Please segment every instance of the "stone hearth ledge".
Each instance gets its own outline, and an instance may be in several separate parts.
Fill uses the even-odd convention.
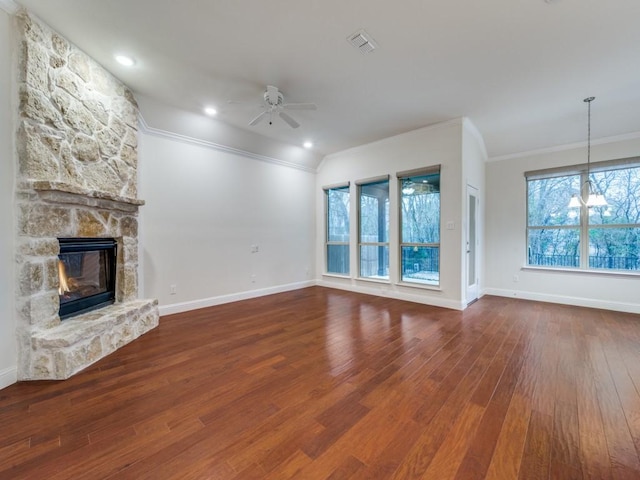
[[[156,327],[159,323],[158,302],[154,300],[136,300],[112,305],[65,320],[55,327],[38,329],[32,333],[31,342],[32,354],[34,358],[30,369],[31,373],[29,380],[61,380],[66,379],[83,369]]]

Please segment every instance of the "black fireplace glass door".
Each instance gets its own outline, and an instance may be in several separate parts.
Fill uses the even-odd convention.
[[[88,311],[113,302],[115,297],[115,265],[116,243],[113,239],[60,239],[60,253],[58,257],[60,312],[61,318]]]

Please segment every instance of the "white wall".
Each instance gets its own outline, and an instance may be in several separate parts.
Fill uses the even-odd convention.
[[[507,296],[640,313],[640,277],[586,272],[563,272],[544,270],[523,269],[526,259],[526,184],[524,176],[525,171],[585,163],[586,158],[586,147],[549,153],[545,153],[487,163],[486,266],[486,293]],[[640,138],[592,146],[591,161],[597,161],[640,156]]]
[[[11,57],[12,36],[12,18],[0,9],[0,226],[0,385],[0,389],[16,382],[17,362],[14,307],[15,290],[14,263],[14,215],[13,208],[14,180],[15,176],[14,167],[13,117],[12,94],[13,87],[12,76],[13,69]]]
[[[409,300],[452,308],[463,308],[463,295],[460,278],[462,261],[461,255],[462,197],[462,119],[424,128],[327,156],[323,161],[318,172],[316,186],[316,269],[322,285]],[[325,275],[324,240],[325,229],[324,194],[321,187],[348,181],[352,183],[351,220],[351,239],[357,239],[357,217],[355,181],[386,174],[392,175],[390,182],[390,283],[383,283],[357,279],[357,245],[352,241],[350,252],[351,262],[351,278],[346,279]],[[398,196],[395,172],[441,164],[441,287],[440,291],[396,285],[399,279],[399,259],[397,255],[399,241],[397,200]],[[447,222],[454,222],[454,230],[444,228]]]
[[[307,171],[274,164],[219,150],[210,146],[154,134],[141,132],[139,140],[140,197],[147,202],[140,210],[141,229],[142,285],[144,297],[159,298],[161,315],[305,286],[313,284],[315,236],[314,197],[315,175]],[[177,294],[170,294],[170,285],[176,285]],[[251,253],[252,244],[258,246],[259,252]]]

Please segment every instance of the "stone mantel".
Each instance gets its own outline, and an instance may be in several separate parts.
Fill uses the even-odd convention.
[[[46,202],[75,205],[100,208],[111,210],[119,210],[125,212],[136,212],[140,206],[144,205],[145,201],[140,199],[117,195],[111,193],[88,189],[72,184],[56,181],[29,180],[20,183],[17,190],[27,191],[31,190],[37,192],[39,198]]]

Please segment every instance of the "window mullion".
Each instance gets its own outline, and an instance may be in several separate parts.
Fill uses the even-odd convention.
[[[589,209],[584,203],[581,205],[580,232],[580,268],[585,269],[589,269]],[[588,176],[586,171],[583,171],[580,176],[581,186],[580,194],[582,199],[588,198],[589,194],[589,189]]]

